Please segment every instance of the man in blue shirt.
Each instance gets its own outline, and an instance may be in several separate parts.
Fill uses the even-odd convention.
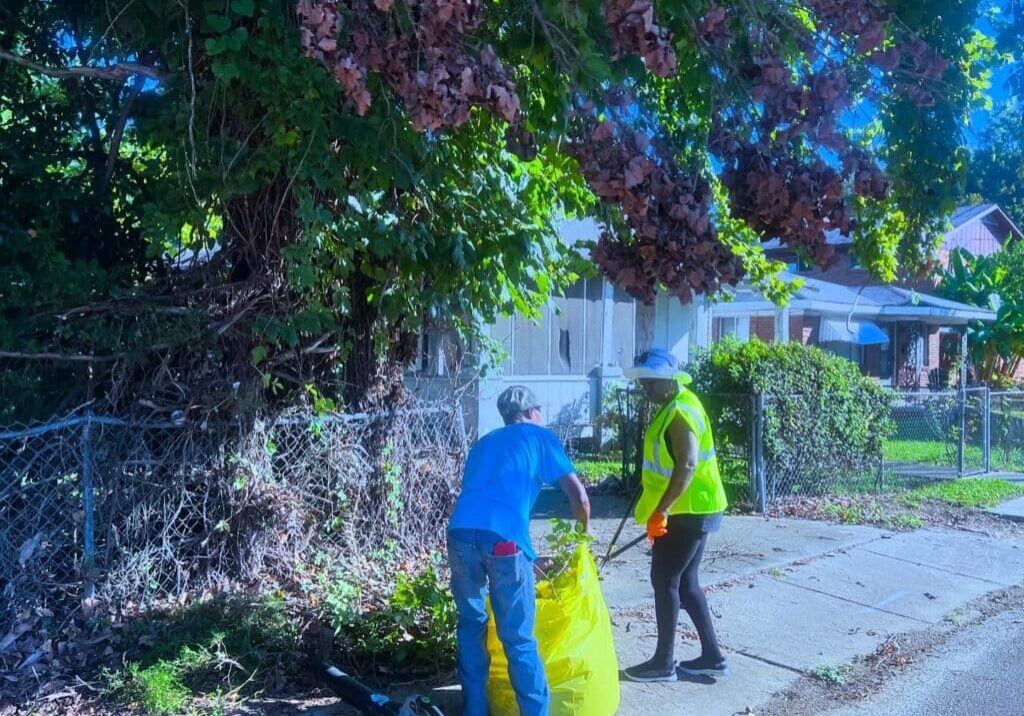
[[[486,645],[487,619],[484,596],[489,592],[497,630],[508,662],[509,678],[522,716],[549,716],[549,693],[534,634],[535,607],[534,552],[529,533],[529,516],[542,485],[558,484],[567,495],[573,515],[586,527],[591,513],[587,494],[556,435],[542,426],[538,400],[528,388],[513,385],[498,397],[498,408],[506,425],[481,438],[467,456],[462,488],[449,525],[449,555],[452,591],[459,613],[457,632],[457,664],[463,691],[464,716],[488,716],[486,689],[489,661]]]

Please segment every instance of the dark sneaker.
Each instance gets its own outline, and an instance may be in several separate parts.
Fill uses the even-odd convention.
[[[689,675],[719,677],[729,676],[730,669],[725,659],[714,662],[703,658],[699,658],[687,661],[680,661],[677,665],[679,670]]]
[[[648,661],[626,669],[622,672],[623,678],[629,681],[640,682],[674,682],[678,680],[676,670],[672,668],[665,668],[663,665],[657,664],[652,661]]]

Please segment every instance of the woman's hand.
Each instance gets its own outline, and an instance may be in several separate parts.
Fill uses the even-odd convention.
[[[656,539],[664,536],[668,533],[667,526],[668,522],[666,513],[656,511],[652,514],[647,523],[647,535],[649,542],[653,545]]]

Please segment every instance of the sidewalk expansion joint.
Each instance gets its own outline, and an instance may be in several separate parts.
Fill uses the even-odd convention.
[[[744,657],[778,668],[785,670],[798,675],[803,676],[807,674],[805,670],[782,663],[769,658],[757,655],[743,649],[732,649],[723,645],[723,649]]]
[[[923,562],[874,551],[866,548],[862,548],[867,552],[871,554],[930,569],[965,578],[971,579],[990,584],[1003,588],[1014,586],[1012,583],[1007,583],[961,572]]]
[[[811,555],[795,558],[789,561],[767,566],[755,567],[749,571],[726,576],[707,582],[702,586],[709,587],[733,587],[736,582],[769,573],[772,569],[776,569],[797,566],[803,566],[824,558],[831,557],[855,549],[864,549],[868,545],[881,540],[883,537],[874,537],[861,542],[842,546]]]
[[[878,607],[855,600],[801,584],[790,581],[782,578],[778,578],[780,582],[802,589],[835,599],[863,607],[875,611],[885,613],[902,618],[931,626],[934,622]]]

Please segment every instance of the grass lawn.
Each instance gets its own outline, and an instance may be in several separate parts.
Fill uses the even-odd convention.
[[[972,508],[989,508],[1007,500],[1024,495],[1024,485],[997,479],[964,479],[937,483],[915,489],[899,497],[900,501],[911,507],[918,507],[926,500],[934,500],[957,506]]]
[[[889,462],[954,467],[956,463],[956,445],[940,441],[914,440],[892,440],[886,442],[884,446],[885,461]],[[993,446],[991,453],[992,469],[1024,472],[1024,445],[1007,451],[998,446]],[[969,468],[983,466],[983,452],[981,446],[968,444],[965,451],[965,463]]]
[[[884,449],[884,454],[886,462],[903,462],[919,464],[942,465],[950,463],[950,449],[945,442],[935,441],[911,440],[894,440],[885,442]],[[955,461],[955,449],[952,456]]]

